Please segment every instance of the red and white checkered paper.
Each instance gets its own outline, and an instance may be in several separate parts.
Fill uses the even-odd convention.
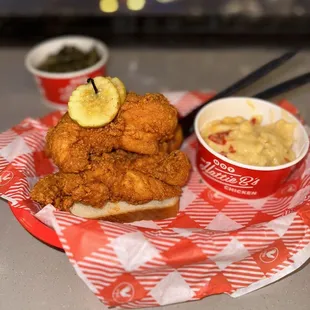
[[[134,308],[155,306],[200,299],[212,294],[227,293],[234,297],[250,292],[275,281],[294,271],[304,263],[310,256],[310,155],[306,160],[291,176],[278,192],[271,197],[258,200],[247,201],[227,198],[209,188],[202,180],[195,167],[195,137],[191,137],[185,143],[183,148],[190,158],[194,167],[188,183],[183,192],[179,214],[176,218],[152,222],[146,221],[130,224],[119,224],[102,221],[81,219],[65,212],[56,211],[52,206],[48,206],[40,212],[40,218],[52,224],[58,235],[69,260],[80,277],[106,306],[120,306],[124,308]],[[36,213],[39,209],[29,198],[29,190],[39,177],[53,172],[57,169],[43,153],[44,137],[49,126],[55,125],[62,114],[57,112],[39,120],[27,119],[18,125],[0,135],[0,190],[2,197],[8,200],[11,205]],[[166,93],[172,103],[176,105],[183,115],[213,94],[193,92]],[[282,101],[280,105],[296,115],[297,111],[288,101]]]

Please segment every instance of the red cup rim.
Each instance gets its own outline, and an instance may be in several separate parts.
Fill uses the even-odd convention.
[[[216,100],[206,106],[199,111],[195,119],[194,125],[195,131],[196,136],[203,147],[215,156],[219,158],[223,161],[232,165],[250,170],[261,171],[275,171],[285,169],[291,167],[295,165],[303,159],[306,155],[308,151],[309,147],[309,140],[308,135],[304,127],[300,121],[292,114],[281,107],[277,105],[267,101],[255,98],[249,97],[229,97]],[[306,142],[301,153],[295,160],[285,164],[277,166],[264,166],[266,167],[259,166],[249,165],[237,162],[230,159],[213,150],[204,140],[201,135],[198,124],[200,118],[204,111],[209,108],[213,105],[217,105],[220,101],[227,100],[231,99],[236,100],[240,99],[241,100],[251,100],[258,101],[262,104],[269,105],[274,109],[278,109],[285,112],[289,114],[294,118],[296,122],[302,129]]]
[[[95,71],[100,68],[106,64],[109,57],[109,52],[108,48],[105,43],[92,37],[76,35],[64,35],[66,36],[61,36],[49,39],[42,42],[34,46],[27,54],[25,58],[25,65],[29,72],[30,72],[34,75],[47,78],[57,79],[72,78],[80,76]],[[48,44],[53,43],[59,43],[60,46],[65,44],[66,40],[74,40],[87,41],[96,46],[98,51],[101,55],[101,59],[98,62],[91,66],[81,70],[63,73],[53,73],[42,71],[38,69],[33,65],[32,60],[35,54],[37,53]]]

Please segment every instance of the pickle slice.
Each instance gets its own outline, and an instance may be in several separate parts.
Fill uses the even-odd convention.
[[[102,77],[96,77],[93,79],[89,79],[89,83],[77,87],[73,92],[69,100],[68,107],[68,112],[71,118],[77,122],[81,127],[101,127],[111,122],[117,114],[121,104],[119,92],[114,84],[108,78]]]
[[[109,77],[110,81],[114,84],[118,91],[120,96],[121,102],[121,104],[123,104],[126,98],[126,89],[124,84],[119,78],[115,77],[113,78]]]

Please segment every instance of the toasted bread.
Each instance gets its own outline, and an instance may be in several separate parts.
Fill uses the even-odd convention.
[[[124,202],[123,201],[115,203],[108,202],[101,208],[95,208],[91,206],[80,203],[76,203],[70,208],[71,213],[77,216],[90,219],[100,219],[108,221],[125,223],[143,220],[158,220],[162,219],[176,216],[179,208],[179,197],[174,197],[161,201],[156,201],[154,200],[144,204],[135,205]]]

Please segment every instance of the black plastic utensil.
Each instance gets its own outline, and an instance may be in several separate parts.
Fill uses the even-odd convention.
[[[279,95],[285,92],[287,92],[303,85],[309,82],[310,82],[310,72],[303,74],[294,78],[287,80],[278,84],[259,93],[251,97],[253,97],[261,99],[269,99]]]
[[[299,52],[297,51],[292,51],[286,53],[279,57],[270,61],[249,74],[245,77],[218,93],[213,97],[192,111],[187,115],[185,117],[181,118],[179,122],[182,128],[183,132],[184,138],[188,137],[193,131],[193,126],[194,120],[198,112],[202,107],[210,102],[221,98],[230,96],[247,87],[251,85],[258,80],[265,76],[272,71],[279,67],[293,57]],[[282,86],[278,85],[281,89],[281,91],[283,90]],[[303,84],[307,82],[303,82]]]

